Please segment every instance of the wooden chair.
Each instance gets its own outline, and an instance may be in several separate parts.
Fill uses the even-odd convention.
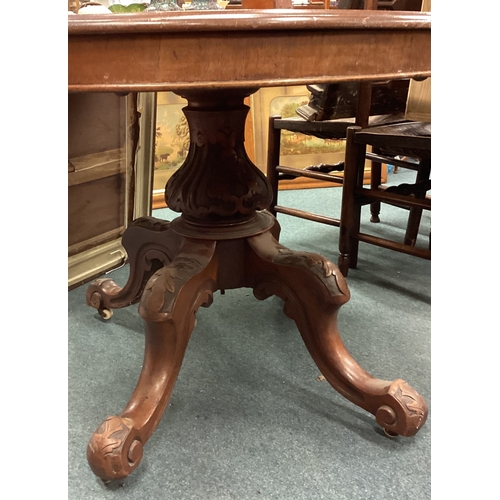
[[[427,194],[431,187],[431,124],[426,122],[406,121],[401,123],[369,128],[348,127],[347,134],[345,164],[340,224],[339,249],[339,267],[344,276],[348,276],[348,269],[357,267],[358,247],[360,241],[427,259],[431,259],[430,240],[428,249],[414,247],[423,210],[431,210],[431,200]],[[399,207],[409,209],[409,216],[404,241],[398,242],[360,232],[361,207],[374,201],[389,203]],[[417,171],[415,183],[388,187],[379,186],[367,188],[363,186],[363,174],[365,161],[367,157],[376,161],[389,163]],[[377,147],[377,154],[366,153],[367,145]],[[412,158],[412,161],[398,159],[402,158]]]
[[[344,177],[338,174],[344,170],[344,161],[333,165],[326,164],[312,165],[301,170],[280,165],[280,153],[281,131],[286,130],[315,136],[324,139],[345,139],[349,127],[355,125],[363,128],[378,126],[390,123],[398,123],[404,120],[409,80],[387,82],[351,82],[323,85],[307,85],[310,95],[309,103],[297,109],[298,117],[286,118],[271,116],[269,121],[267,175],[271,185],[273,196],[270,211],[275,215],[281,213],[339,227],[340,218],[312,213],[295,208],[278,205],[279,181],[305,177],[343,185]],[[420,10],[422,0],[398,0],[386,1],[340,0],[337,8]],[[376,160],[377,156],[371,156],[370,187],[376,190],[382,181],[382,163]],[[370,204],[372,222],[379,222],[380,203],[377,199]],[[379,152],[374,145],[375,155]]]
[[[278,201],[279,181],[304,177],[340,184],[343,184],[343,177],[338,174],[344,170],[344,163],[311,165],[301,170],[280,164],[280,147],[282,130],[286,130],[314,136],[323,139],[345,139],[348,127],[355,125],[364,127],[404,121],[404,115],[409,81],[393,81],[374,84],[361,84],[354,82],[326,85],[313,85],[307,86],[311,93],[309,103],[297,109],[298,117],[284,118],[277,116],[271,116],[269,122],[267,175],[271,185],[273,197],[270,210],[272,214],[282,213],[332,225],[339,227],[340,222],[338,218],[315,214],[294,208],[279,206]],[[381,163],[371,162],[371,185],[378,186],[381,182]],[[372,220],[377,223],[380,206],[375,202],[372,206]]]
[[[345,163],[345,178],[343,186],[339,248],[339,267],[346,277],[350,268],[355,268],[357,264],[359,241],[372,244],[427,259],[431,258],[430,232],[428,249],[415,248],[416,238],[423,210],[431,210],[431,201],[428,195],[431,185],[430,177],[431,169],[431,121],[430,77],[422,82],[411,81],[405,116],[409,120],[404,123],[368,129],[352,128],[348,130]],[[360,232],[360,217],[361,207],[374,199],[409,209],[410,213],[403,242],[392,241]],[[371,186],[369,190],[360,185],[359,179],[361,164],[366,157],[375,156],[366,152],[367,145],[376,146],[379,160],[392,163],[395,167],[400,166],[416,170],[417,174],[414,185],[403,184],[385,189],[381,186]],[[431,12],[431,0],[422,0],[422,11]],[[397,159],[408,155],[417,160],[417,164]]]
[[[408,80],[399,82],[383,82],[375,84],[368,82],[350,82],[337,84],[307,85],[311,97],[309,103],[297,110],[298,117],[284,119],[279,116],[271,116],[269,124],[267,173],[271,183],[273,199],[270,210],[274,215],[279,212],[333,225],[339,226],[339,219],[311,214],[305,211],[278,206],[278,197],[279,181],[304,177],[342,184],[342,176],[329,174],[333,172],[341,172],[344,164],[308,166],[303,171],[280,165],[280,152],[281,130],[287,130],[315,136],[324,139],[345,139],[347,127],[354,124],[363,127],[374,125],[400,119],[405,107],[408,85]],[[422,0],[339,0],[337,9],[420,10]],[[373,161],[371,168],[371,184],[375,186],[381,184],[381,165]],[[380,203],[376,202],[372,204],[372,222],[379,222]]]

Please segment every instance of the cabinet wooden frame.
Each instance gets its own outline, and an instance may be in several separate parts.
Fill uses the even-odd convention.
[[[121,211],[120,222],[111,228],[95,231],[90,237],[86,237],[79,224],[83,222],[90,225],[99,223],[93,217],[90,211],[76,214],[71,212],[72,200],[69,198],[68,233],[68,288],[72,289],[126,263],[128,255],[121,244],[121,236],[133,219],[151,213],[152,160],[153,129],[155,106],[155,93],[129,93],[125,98],[125,123],[116,123],[117,127],[125,127],[125,142],[122,148],[108,150],[81,155],[69,159],[68,178],[68,189],[93,185],[101,183],[103,191],[120,200],[119,206]],[[92,199],[83,200],[83,205],[92,205]],[[115,182],[119,177],[125,182]]]

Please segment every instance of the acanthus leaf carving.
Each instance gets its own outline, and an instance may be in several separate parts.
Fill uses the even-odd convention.
[[[173,175],[167,184],[165,193],[169,208],[193,219],[241,218],[250,217],[255,211],[267,208],[271,202],[270,186],[266,176],[251,162],[246,153],[244,145],[244,128],[248,107],[242,104],[230,110],[218,110],[211,107],[205,109],[201,107],[185,108],[184,112],[188,121],[191,139],[190,150],[185,162]]]

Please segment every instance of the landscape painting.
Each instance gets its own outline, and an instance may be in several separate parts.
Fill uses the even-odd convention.
[[[164,189],[166,183],[171,176],[183,163],[187,155],[189,147],[189,131],[187,121],[181,109],[187,105],[186,100],[171,92],[160,92],[157,96],[157,110],[155,134],[154,181],[154,191]]]
[[[343,153],[345,150],[345,140],[332,139],[334,140],[322,139],[300,133],[286,130],[282,130],[280,150],[282,156],[295,155],[321,155],[335,153]],[[296,109],[300,106],[308,103],[308,96],[279,96],[271,100],[270,107],[270,115],[278,115],[283,118],[298,117]]]

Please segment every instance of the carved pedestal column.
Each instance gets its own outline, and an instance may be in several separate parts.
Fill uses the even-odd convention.
[[[185,162],[174,174],[168,182],[165,191],[165,199],[170,209],[183,214],[180,218],[174,222],[173,229],[182,235],[218,239],[233,239],[258,233],[270,226],[270,219],[261,215],[258,211],[268,208],[271,202],[270,186],[265,175],[251,162],[246,153],[244,145],[245,120],[249,109],[242,101],[257,89],[236,89],[231,91],[198,91],[184,92],[180,95],[188,99],[188,106],[183,109],[189,125],[191,140],[190,149]]]

